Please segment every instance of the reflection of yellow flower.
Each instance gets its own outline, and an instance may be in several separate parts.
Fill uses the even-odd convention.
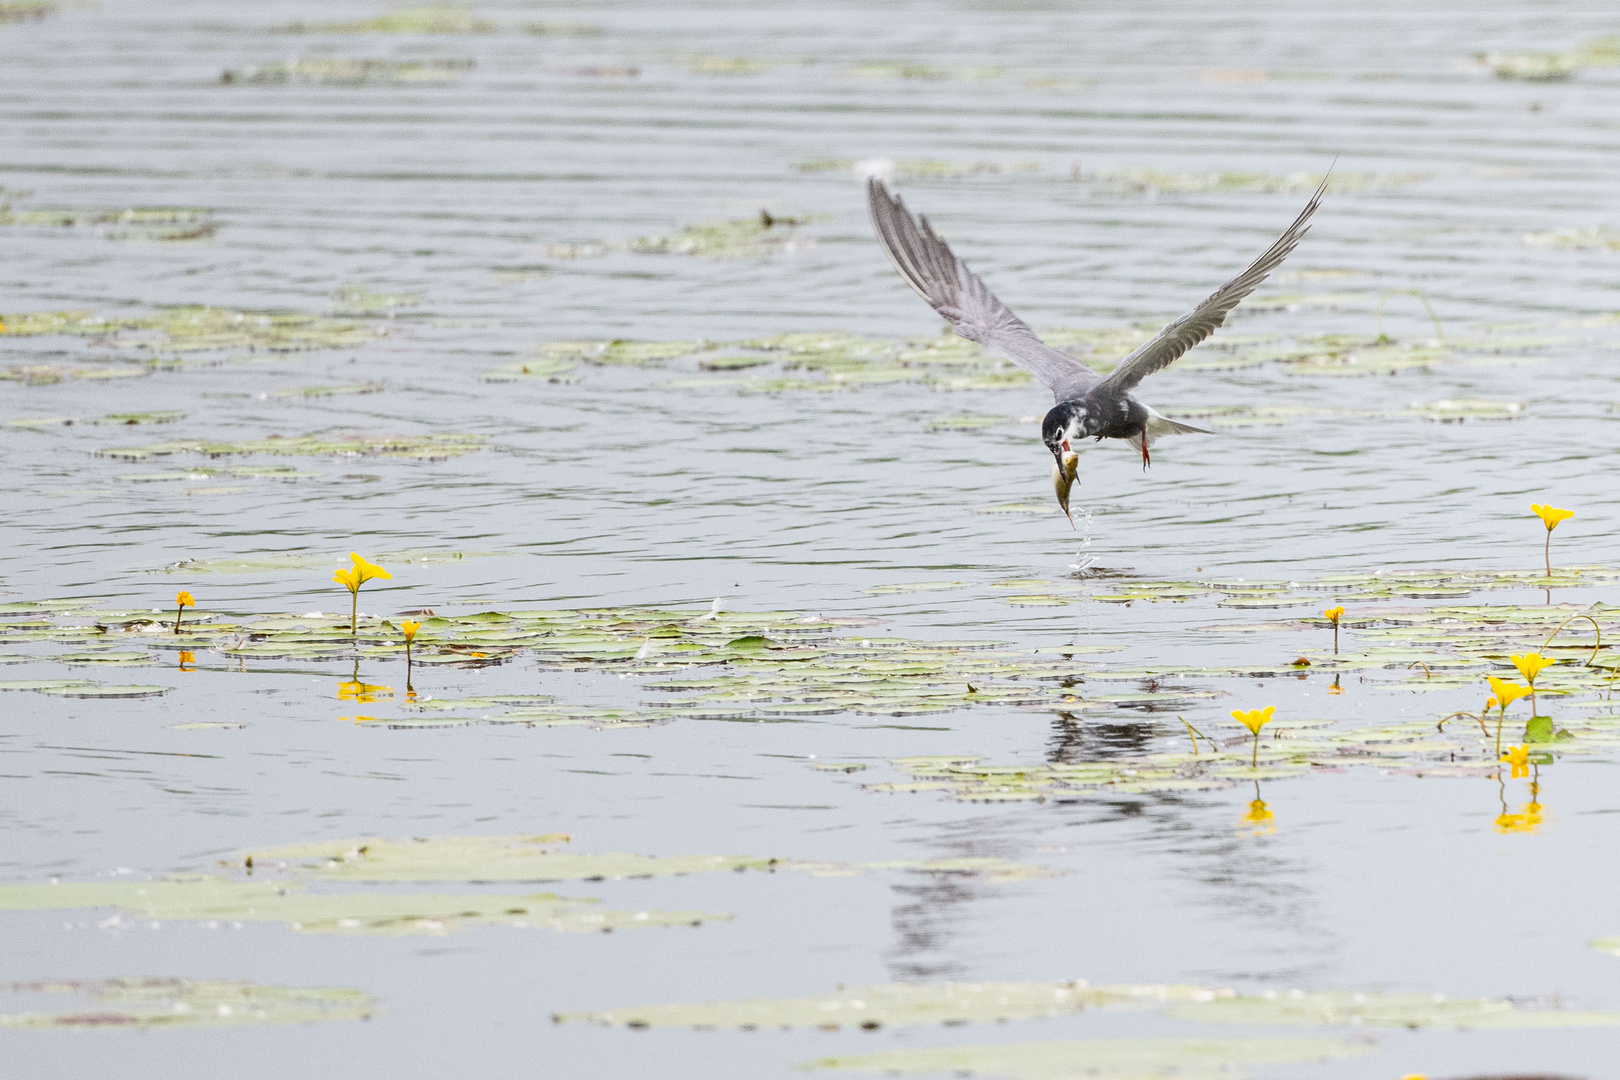
[[[404,638],[407,643],[413,642],[416,635],[421,626],[420,622],[407,620],[401,622],[400,629]]]
[[[349,680],[340,683],[336,695],[339,700],[350,700],[366,703],[389,699],[393,696],[393,687],[377,684],[367,684],[357,681]]]
[[[1345,610],[1341,604],[1325,610],[1322,613],[1325,618],[1336,625],[1343,615]]]
[[[1516,832],[1535,833],[1543,821],[1543,806],[1533,801],[1524,805],[1517,814],[1502,813],[1495,820],[1496,831],[1503,834]]]
[[[186,665],[195,665],[195,656],[193,651],[185,650],[181,650],[178,655],[178,664],[179,670],[186,671],[193,670]]]
[[[1511,655],[1510,660],[1520,673],[1532,687],[1538,674],[1547,667],[1551,666],[1557,661],[1544,657],[1538,653],[1526,653],[1518,655]]]
[[[1532,504],[1531,509],[1543,522],[1546,528],[1550,532],[1561,522],[1574,516],[1574,512],[1566,509],[1555,508],[1549,504]]]
[[[1255,824],[1262,824],[1273,821],[1275,817],[1274,813],[1268,809],[1267,805],[1262,799],[1256,799],[1250,802],[1248,812],[1243,819],[1244,823]]]
[[[1509,763],[1511,768],[1511,779],[1529,775],[1529,749],[1526,745],[1517,747],[1511,746],[1501,755],[1499,760]]]

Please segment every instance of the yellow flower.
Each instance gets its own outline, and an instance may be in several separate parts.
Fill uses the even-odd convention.
[[[1531,691],[1529,687],[1506,682],[1496,676],[1487,676],[1487,680],[1495,695],[1495,699],[1487,703],[1487,708],[1494,707],[1499,707],[1504,709],[1520,698],[1530,695]]]
[[[1483,711],[1487,712],[1492,709],[1498,707],[1499,703],[1497,697],[1488,697]]]
[[[1336,625],[1343,615],[1345,610],[1341,604],[1325,610],[1322,613],[1324,617]]]
[[[1266,707],[1265,709],[1248,711],[1233,710],[1231,715],[1241,723],[1257,737],[1261,728],[1272,720],[1276,707]]]
[[[369,562],[357,553],[351,553],[353,568],[334,571],[334,581],[347,587],[352,593],[356,593],[364,582],[375,579],[391,579],[391,574],[380,566]]]
[[[1547,667],[1551,666],[1557,661],[1543,657],[1538,653],[1527,653],[1519,655],[1511,655],[1510,660],[1527,682],[1533,686],[1536,676]]]
[[[420,622],[407,620],[400,623],[400,629],[406,642],[409,643],[413,641],[420,627]]]
[[[196,606],[193,596],[187,591],[180,591],[176,597],[176,605],[181,608]]]
[[[1511,768],[1511,779],[1529,775],[1529,749],[1527,745],[1515,747],[1511,746],[1501,756],[1499,760],[1509,763]]]
[[[1555,508],[1549,504],[1532,504],[1531,509],[1543,522],[1546,528],[1550,532],[1561,522],[1574,516],[1574,512],[1566,509]]]
[[[345,586],[351,593],[351,633],[356,633],[358,592],[364,582],[375,579],[391,579],[391,574],[381,566],[371,563],[357,553],[351,553],[352,567],[348,569],[340,569],[334,572],[334,581]]]

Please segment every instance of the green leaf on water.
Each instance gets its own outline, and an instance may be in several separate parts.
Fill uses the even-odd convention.
[[[11,983],[11,994],[70,994],[88,999],[89,1007],[78,1012],[32,1012],[0,1014],[0,1028],[141,1029],[244,1026],[259,1024],[367,1020],[376,1012],[376,999],[361,990],[337,987],[288,987],[222,980],[197,981],[177,978],[118,978],[102,980],[44,980]]]
[[[183,877],[141,882],[124,881],[0,886],[0,910],[23,911],[111,908],[143,920],[225,921],[277,922],[302,933],[384,936],[443,935],[476,926],[544,929],[561,932],[588,933],[641,928],[690,926],[731,917],[702,911],[616,910],[602,908],[599,900],[566,898],[549,893],[518,896],[484,893],[453,895],[414,893],[311,893],[298,883],[228,880],[216,877]]]
[[[1548,1007],[1528,1007],[1503,999],[1453,998],[1432,994],[1386,994],[1339,991],[1294,991],[1261,995],[1227,996],[1200,1002],[1175,1003],[1166,1010],[1171,1018],[1195,1022],[1219,1022],[1268,1025],[1289,1024],[1457,1030],[1516,1030],[1536,1028],[1620,1026],[1620,1012],[1591,1012]]]
[[[795,861],[781,858],[717,855],[652,856],[626,853],[576,854],[558,849],[570,839],[562,833],[530,836],[484,837],[443,837],[406,841],[371,838],[327,843],[305,843],[258,849],[251,853],[258,868],[284,865],[289,872],[322,880],[380,881],[554,881],[676,876],[696,873],[797,871],[815,876],[846,876],[880,870],[966,875],[1007,882],[1054,876],[1051,870],[995,858],[968,858],[849,863]]]
[[[668,1027],[766,1029],[817,1028],[825,1030],[848,1028],[876,1029],[924,1024],[965,1024],[1034,1019],[1072,1015],[1089,1008],[1109,1006],[1143,1007],[1178,1001],[1211,999],[1217,992],[1190,986],[1140,985],[1093,985],[1083,982],[1001,982],[886,985],[842,988],[838,992],[800,999],[770,999],[647,1006],[554,1015],[555,1022],[583,1022],[637,1028]]]
[[[1172,1076],[1179,1080],[1244,1080],[1250,1067],[1345,1059],[1374,1051],[1374,1045],[1327,1038],[1251,1038],[1225,1039],[1167,1038],[1103,1038],[1045,1042],[1006,1043],[892,1050],[869,1054],[822,1058],[801,1067],[810,1070],[832,1069],[901,1075],[940,1074],[975,1077],[1001,1077],[1010,1080],[1148,1080]]]

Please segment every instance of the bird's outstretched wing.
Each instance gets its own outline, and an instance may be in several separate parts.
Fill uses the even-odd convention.
[[[1096,384],[1102,377],[1079,361],[1041,342],[1034,332],[985,286],[981,279],[933,232],[925,217],[915,220],[898,197],[891,195],[879,179],[868,180],[869,203],[878,238],[893,264],[910,286],[955,328],[956,333],[1019,365],[1052,389],[1057,400]]]
[[[1294,249],[1309,230],[1309,220],[1318,208],[1328,181],[1324,178],[1305,208],[1273,245],[1240,274],[1226,283],[1194,309],[1168,325],[1157,335],[1125,358],[1104,381],[1104,385],[1113,391],[1126,392],[1137,386],[1143,378],[1167,366],[1205,339],[1222,325],[1227,314],[1254,290]]]

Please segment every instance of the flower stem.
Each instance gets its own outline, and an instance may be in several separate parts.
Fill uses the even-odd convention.
[[[1335,657],[1339,652],[1339,625],[1338,620],[1334,620],[1334,651]]]
[[[357,636],[357,612],[358,588],[352,591],[351,618],[351,636]]]
[[[1496,733],[1496,756],[1499,760],[1501,756],[1501,734],[1503,722],[1505,715],[1505,706],[1499,710],[1498,723]]]
[[[1251,757],[1251,768],[1257,768],[1257,758],[1259,734],[1257,729],[1253,736],[1253,747]]]
[[[1546,576],[1550,578],[1551,574],[1550,561],[1550,545],[1551,529],[1548,529],[1544,546],[1544,558],[1545,562]]]
[[[181,619],[183,615],[184,608],[182,606],[177,608],[177,615],[174,627],[174,632],[177,636],[180,632],[181,624]]]
[[[408,638],[405,643],[407,655],[407,694],[414,693],[411,683],[412,653],[411,648],[411,642]]]

